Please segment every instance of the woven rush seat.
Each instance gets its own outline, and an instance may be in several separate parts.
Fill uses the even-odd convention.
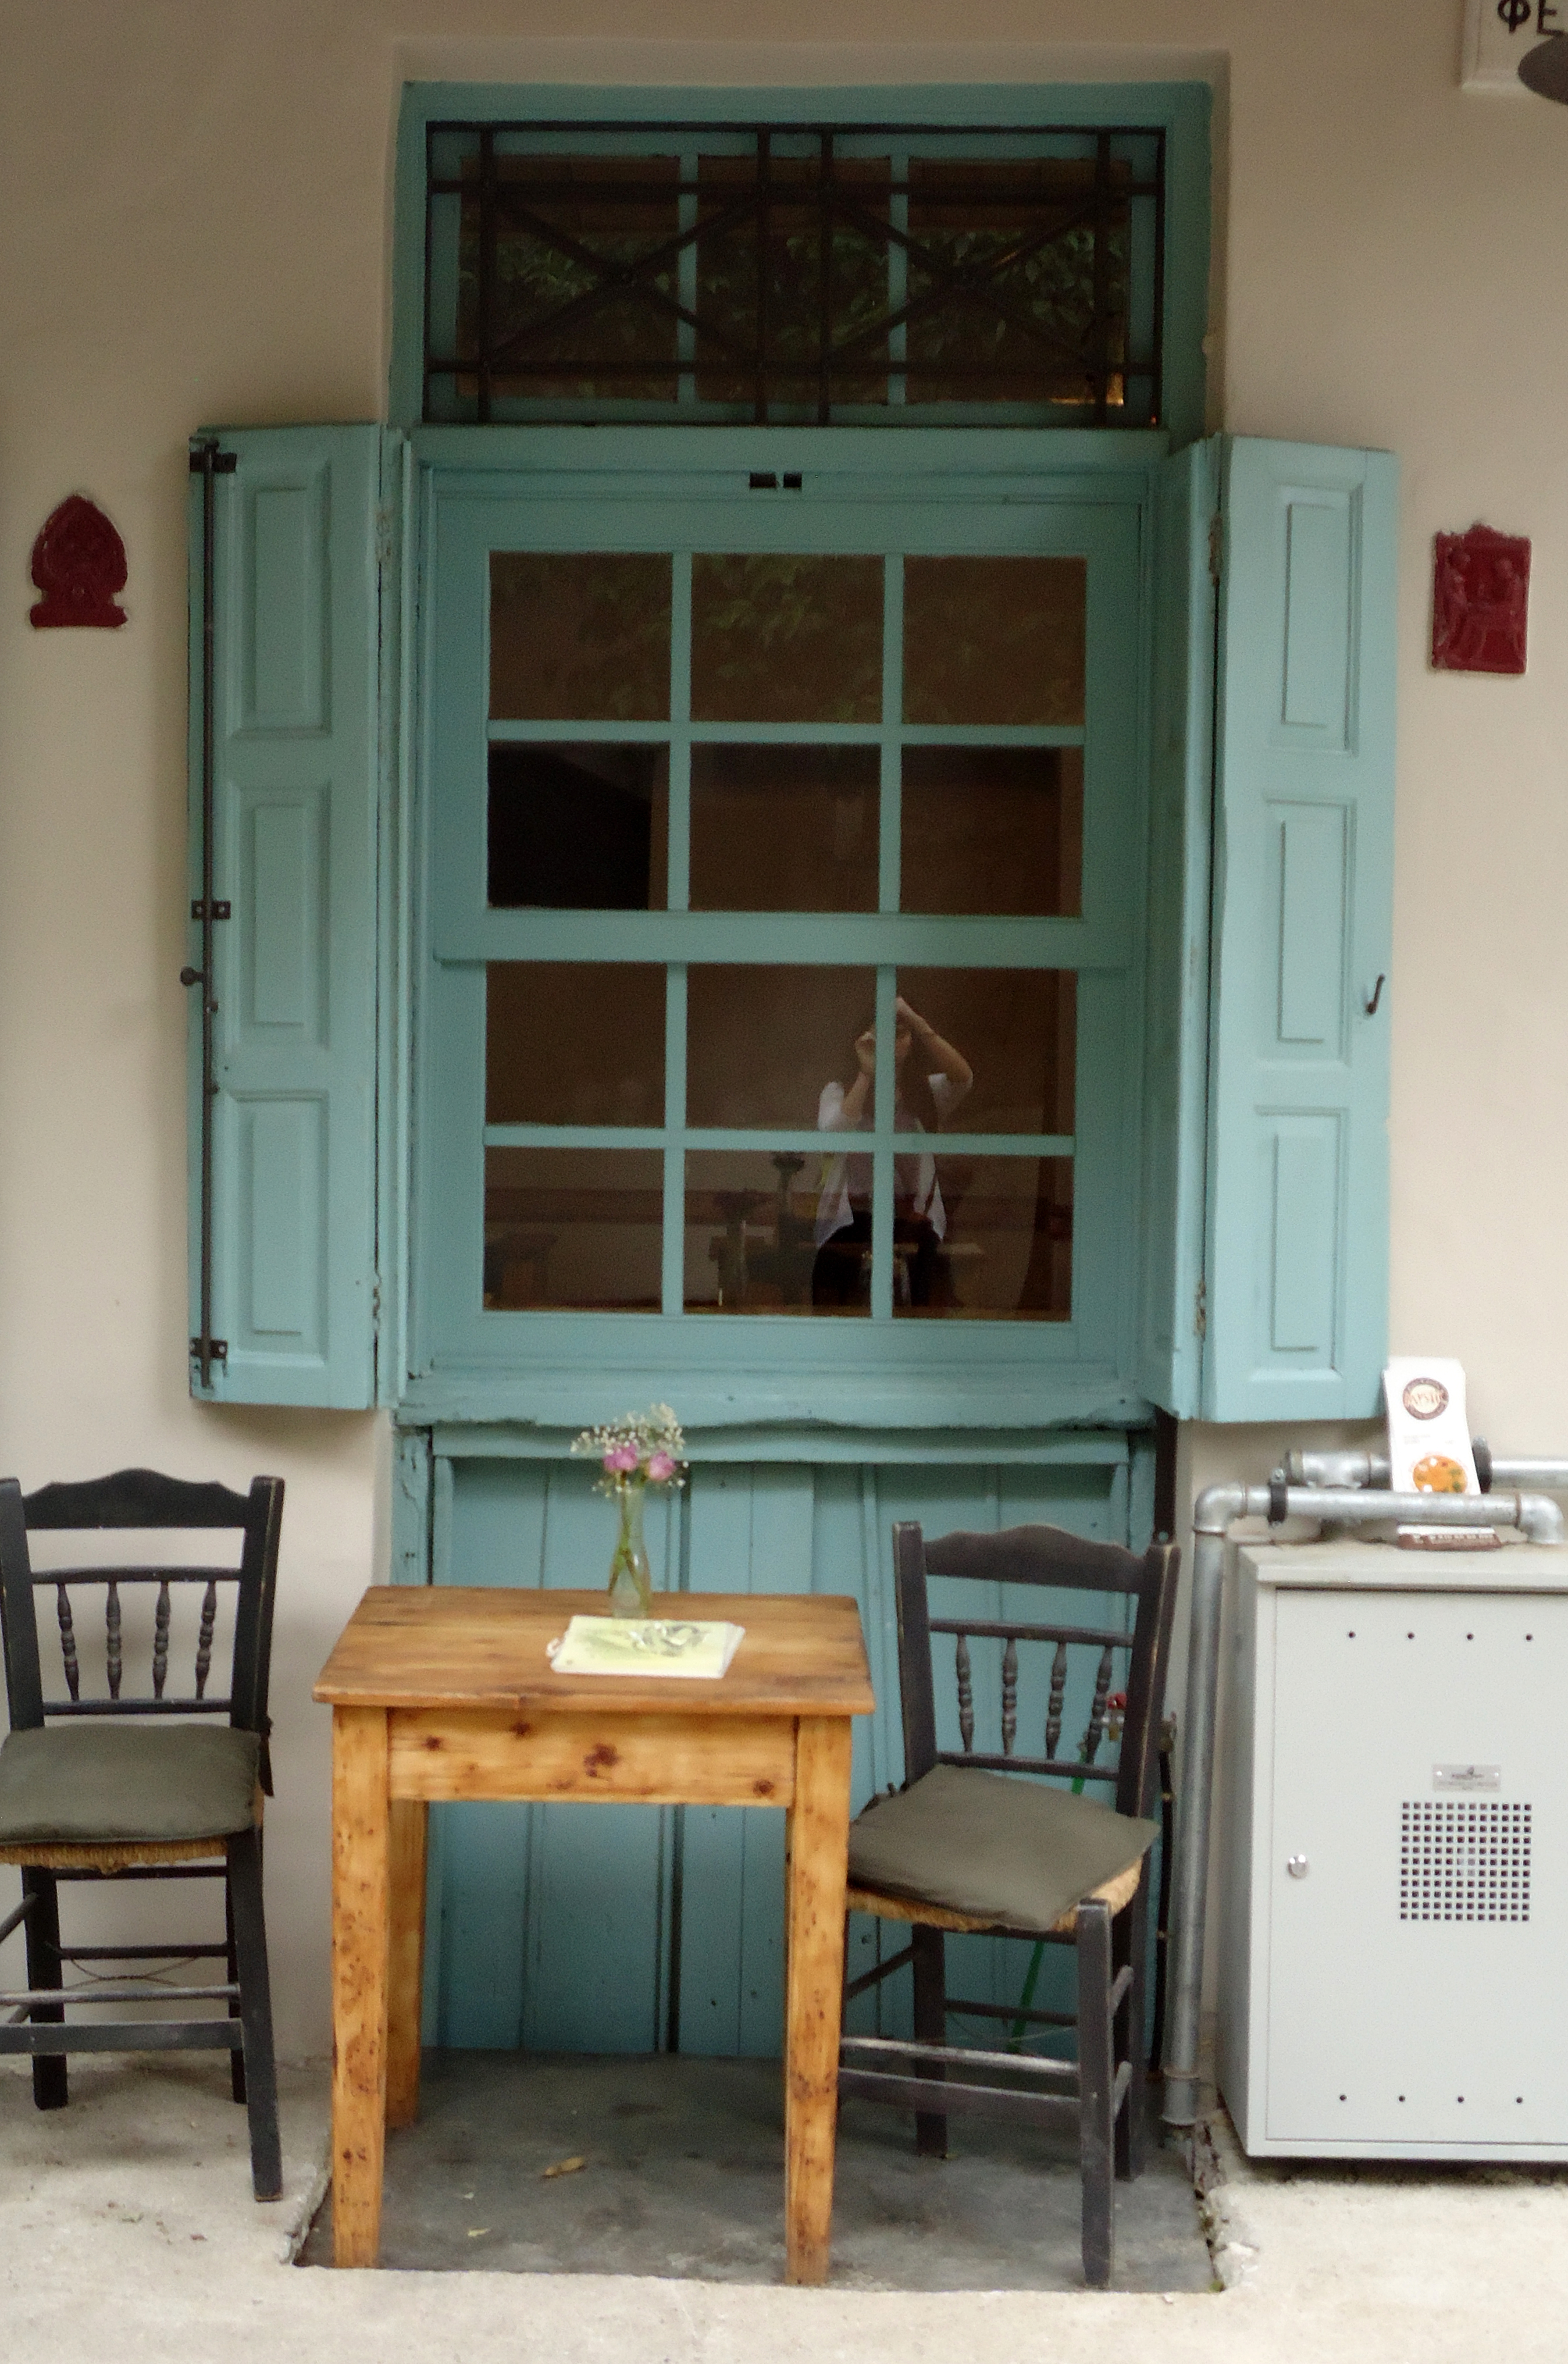
[[[899,1901],[909,1900],[908,1920],[963,1930],[1070,1935],[1078,1903],[1093,1895],[1118,1912],[1136,1892],[1143,1859],[1158,1827],[1153,1822],[1122,1814],[1095,1801],[988,1771],[938,1765],[902,1792],[875,1801],[851,1826],[849,1859],[850,1907],[900,1920]]]
[[[257,1822],[260,1741],[258,1734],[227,1727],[192,1725],[158,1730],[128,1724],[58,1726],[12,1732],[0,1745],[0,1857],[15,1861],[18,1853],[40,1846],[106,1846],[218,1840]]]

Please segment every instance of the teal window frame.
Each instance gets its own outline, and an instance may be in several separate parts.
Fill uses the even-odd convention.
[[[980,1423],[1147,1418],[1135,1383],[1133,1265],[1114,1248],[1135,1229],[1144,960],[1140,924],[1147,820],[1148,507],[1164,435],[1015,429],[706,429],[604,428],[423,429],[412,439],[420,471],[422,747],[428,800],[417,824],[422,879],[415,1130],[418,1138],[408,1412],[448,1411],[455,1389],[476,1418],[537,1418],[587,1398],[609,1372],[625,1395],[675,1388],[691,1419],[731,1417],[742,1399],[751,1418]],[[733,518],[753,468],[822,479],[854,474],[884,521],[938,477],[963,478],[954,499],[993,497],[998,517],[1031,516],[1017,547],[1090,551],[1090,728],[1098,718],[1108,805],[1088,812],[1084,918],[1054,920],[939,919],[896,911],[897,865],[884,856],[883,909],[858,916],[655,912],[603,915],[485,909],[481,746],[484,638],[482,550],[507,511],[557,518],[576,482],[606,500],[635,482],[636,541],[660,546],[659,515],[678,511],[698,476],[721,488],[714,513]],[[681,1243],[668,1212],[684,1147],[787,1148],[784,1131],[690,1137],[677,1115],[685,1041],[680,992],[671,994],[666,1031],[667,1125],[643,1132],[482,1133],[484,961],[543,956],[562,960],[818,962],[874,967],[885,1000],[895,966],[1072,967],[1080,971],[1078,1172],[1086,1178],[1070,1322],[889,1318],[891,1246],[884,1216],[872,1292],[884,1318],[852,1322],[675,1311]],[[666,1159],[665,1313],[483,1310],[477,1281],[479,1156],[484,1141],[655,1150]],[[1066,1139],[954,1135],[951,1144],[980,1154],[1049,1155],[1074,1148]],[[1096,641],[1130,699],[1125,708],[1094,685]],[[894,1134],[868,1135],[884,1199],[891,1191]],[[468,590],[457,607],[443,602],[439,572],[461,552]],[[450,705],[462,704],[464,747],[452,770]],[[788,536],[800,510],[773,512]],[[850,524],[842,546],[870,546]]]
[[[695,463],[699,441],[708,466],[819,470],[851,449],[875,472],[1021,468],[1059,500],[1118,503],[1136,517],[1140,552],[1139,631],[1145,686],[1151,630],[1149,534],[1153,474],[1167,452],[1204,431],[1209,246],[1209,86],[1200,82],[675,90],[670,88],[411,83],[403,93],[395,180],[389,422],[406,430],[415,485],[405,599],[425,610],[435,485],[462,481],[484,497],[592,457],[620,471]],[[427,129],[431,121],[757,121],[1067,127],[1114,123],[1165,132],[1162,380],[1164,418],[1161,429],[739,427],[428,426],[422,423]],[[556,1422],[596,1415],[667,1369],[688,1418],[904,1427],[949,1421],[965,1430],[1068,1420],[1121,1424],[1147,1420],[1150,1401],[1139,1386],[1130,1284],[1102,1350],[1089,1360],[1064,1350],[1055,1323],[880,1321],[873,1353],[851,1334],[873,1324],[833,1322],[830,1343],[810,1321],[686,1316],[501,1315],[502,1330],[526,1325],[528,1337],[452,1354],[432,1333],[427,1251],[430,1202],[417,1154],[395,1186],[407,1221],[387,1226],[407,1256],[395,1395],[401,1416]],[[430,992],[430,875],[419,808],[428,732],[427,645],[420,687],[404,718],[403,825],[411,909],[401,960],[413,1032],[428,1044],[442,1020]],[[1147,686],[1137,715],[1137,858],[1141,864],[1148,765]],[[1128,1177],[1136,1176],[1140,1087],[1130,1081],[1119,1153]],[[405,1056],[396,1100],[427,1132],[420,1075]],[[867,965],[898,956],[870,940],[884,915],[868,915]],[[729,1333],[722,1357],[695,1342],[715,1326]],[[1144,991],[1140,953],[1126,976],[1135,1007]],[[482,1026],[469,1035],[464,1057],[483,1046]]]
[[[1164,131],[1166,165],[1162,269],[1162,428],[1177,449],[1205,431],[1205,359],[1210,239],[1209,85],[1195,82],[1021,84],[680,89],[622,85],[407,84],[400,110],[394,191],[392,332],[388,419],[410,431],[422,424],[426,273],[426,135],[431,122],[680,123],[766,122],[853,126],[894,120],[909,127],[1087,128],[1106,124]],[[493,437],[507,430],[492,426],[465,430]],[[1143,430],[1107,428],[1100,432],[1124,435]],[[1045,430],[1063,436],[1079,430],[1073,427]]]

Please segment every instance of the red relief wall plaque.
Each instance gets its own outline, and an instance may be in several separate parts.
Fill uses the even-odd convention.
[[[1463,534],[1438,534],[1435,539],[1432,647],[1431,663],[1437,669],[1518,675],[1526,671],[1528,598],[1531,548],[1529,538],[1506,535],[1477,523]]]
[[[34,628],[66,627],[117,628],[128,619],[114,597],[127,585],[128,567],[123,541],[112,522],[91,500],[72,494],[51,513],[36,539],[31,556],[31,579],[44,597],[29,609]]]

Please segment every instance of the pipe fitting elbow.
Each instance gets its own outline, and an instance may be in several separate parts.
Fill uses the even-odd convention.
[[[1194,1507],[1193,1534],[1223,1537],[1231,1522],[1247,1513],[1249,1489],[1236,1480],[1210,1485],[1198,1496]]]
[[[1517,1523],[1529,1542],[1539,1544],[1561,1544],[1564,1538],[1564,1520],[1561,1506],[1545,1495],[1522,1492],[1517,1495]],[[1487,1500],[1496,1500],[1495,1494]]]

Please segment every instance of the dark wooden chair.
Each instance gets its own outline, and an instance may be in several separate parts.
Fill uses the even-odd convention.
[[[234,2098],[248,2104],[253,2188],[258,2201],[280,2195],[282,2173],[262,1891],[261,1797],[270,1793],[268,1677],[284,1480],[257,1477],[248,1495],[133,1469],[87,1483],[50,1485],[25,1498],[16,1479],[0,1480],[0,1607],[11,1730],[0,1749],[0,1862],[21,1867],[22,1903],[0,1923],[0,1939],[25,1927],[28,1990],[0,1995],[0,2053],[31,2054],[35,2105],[45,2110],[66,2105],[68,2052],[190,2048],[229,2049]],[[223,1943],[68,1946],[61,1941],[58,1890],[61,1881],[183,1879],[224,1879],[227,1930]],[[241,1530],[239,1566],[100,1566],[33,1572],[30,1534],[102,1530]],[[150,1693],[125,1691],[124,1591],[150,1586],[152,1595]],[[68,2021],[67,2003],[167,2005],[170,2000],[228,2004],[226,2016]],[[188,1689],[170,1691],[169,1665],[176,1594],[191,1603],[195,1667]],[[45,1692],[35,1598],[54,1590],[62,1673]],[[96,1626],[78,1625],[83,1592],[103,1592],[103,1692],[84,1696],[83,1656],[97,1664]],[[155,1967],[216,1956],[226,1959],[225,1981],[180,1987],[163,1983]],[[209,1688],[222,1594],[234,1592],[231,1660],[226,1689]],[[94,1965],[87,1982],[66,1988],[65,1965]],[[100,1963],[123,1969],[121,1981],[104,1978]]]
[[[1089,2285],[1108,2287],[1114,2258],[1113,2174],[1133,2179],[1144,2162],[1144,2000],[1150,1845],[1156,1828],[1160,1713],[1180,1555],[1162,1544],[1140,1556],[1040,1525],[926,1541],[917,1523],[893,1528],[906,1780],[903,1791],[872,1802],[851,1829],[848,1910],[912,1925],[910,1945],[846,1985],[846,2002],[910,1964],[914,1981],[914,2041],[846,2035],[842,2043],[840,2093],[914,2110],[917,2152],[945,2157],[949,2113],[974,2111],[1078,2126],[1083,2181],[1083,2258]],[[951,1998],[946,1991],[945,1932],[998,1933],[1076,1948],[1076,2012]],[[1077,2060],[947,2046],[949,2013],[1077,2030]],[[1090,1622],[1030,1622],[995,1614],[998,1587],[1022,1586],[1120,1597]],[[1019,1650],[1039,1645],[1052,1653],[1044,1690],[1043,1755],[1017,1751]],[[975,1643],[999,1652],[999,1752],[975,1750]],[[952,1636],[961,1751],[938,1747],[932,1636]],[[960,1578],[988,1589],[973,1616],[931,1614],[927,1578]],[[1069,1691],[1090,1700],[1081,1744],[1062,1749]],[[1117,1763],[1099,1762],[1108,1728],[1120,1722]]]

